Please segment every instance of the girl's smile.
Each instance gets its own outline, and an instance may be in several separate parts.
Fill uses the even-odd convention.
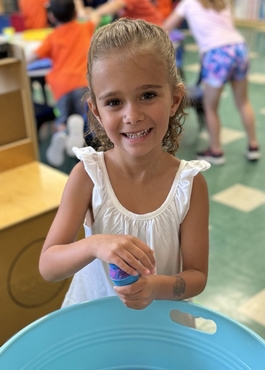
[[[125,133],[121,134],[128,138],[131,139],[138,139],[146,136],[150,133],[152,129],[150,129],[152,128],[148,129],[135,133]]]

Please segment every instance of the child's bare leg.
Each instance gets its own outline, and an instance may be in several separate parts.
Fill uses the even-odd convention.
[[[231,84],[233,91],[235,103],[238,109],[248,137],[248,145],[253,148],[258,148],[258,143],[256,135],[255,121],[255,117],[253,109],[251,104],[248,98],[247,89],[248,83],[246,79],[239,81],[232,81]]]
[[[221,93],[224,87],[216,88],[212,87],[206,84],[204,86],[204,94],[203,101],[207,126],[210,138],[210,146],[211,152],[215,154],[219,154],[223,152],[221,144],[220,134],[221,130],[221,124],[220,119],[218,113],[218,109]]]

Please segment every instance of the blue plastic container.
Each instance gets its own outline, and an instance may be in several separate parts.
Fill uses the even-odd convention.
[[[139,275],[135,275],[137,276],[127,274],[127,273],[114,264],[109,264],[109,275],[114,284],[114,285],[119,286],[129,285],[139,280]]]
[[[186,302],[156,301],[144,310],[133,310],[125,307],[117,297],[101,299],[66,308],[55,312],[29,325],[13,337],[0,348],[0,370],[7,370],[71,370],[75,369],[82,370],[129,370],[227,370],[262,370],[265,365],[265,341],[253,332],[240,324],[222,315],[195,304]],[[176,310],[214,321],[218,330],[213,334],[206,333],[193,328],[187,327],[175,322],[171,318]]]

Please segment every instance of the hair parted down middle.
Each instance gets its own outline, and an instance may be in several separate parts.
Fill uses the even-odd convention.
[[[187,95],[183,84],[179,85],[182,81],[176,66],[175,51],[172,43],[164,30],[160,27],[142,20],[133,20],[121,18],[116,21],[100,28],[93,35],[88,55],[87,75],[89,91],[85,98],[91,98],[94,105],[96,105],[96,100],[93,88],[93,66],[96,61],[109,57],[113,53],[118,54],[121,58],[130,56],[134,57],[140,53],[143,55],[151,55],[155,62],[162,63],[168,71],[168,80],[173,91],[176,87],[184,90],[184,96],[175,115],[169,118],[168,130],[163,139],[162,144],[163,150],[173,155],[177,152],[182,131],[182,126],[187,115],[184,109],[187,105]],[[101,145],[100,150],[105,151],[113,147],[113,144],[107,136],[104,129],[89,110],[89,120],[90,130],[87,134],[94,132]]]

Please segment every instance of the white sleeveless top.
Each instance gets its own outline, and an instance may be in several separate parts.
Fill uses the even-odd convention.
[[[155,211],[145,214],[135,214],[124,208],[117,199],[111,185],[105,164],[103,152],[97,152],[91,147],[73,148],[74,153],[83,163],[86,171],[94,184],[92,199],[92,208],[95,221],[91,228],[84,224],[86,238],[94,234],[123,234],[132,235],[142,240],[155,252],[156,266],[156,274],[175,275],[181,271],[181,260],[179,240],[180,225],[188,212],[194,176],[200,171],[207,170],[211,165],[205,161],[194,160],[189,162],[182,160],[169,193],[164,203]],[[89,300],[116,295],[113,284],[108,275],[109,271],[109,264],[96,259],[75,274],[63,303],[63,307]]]

